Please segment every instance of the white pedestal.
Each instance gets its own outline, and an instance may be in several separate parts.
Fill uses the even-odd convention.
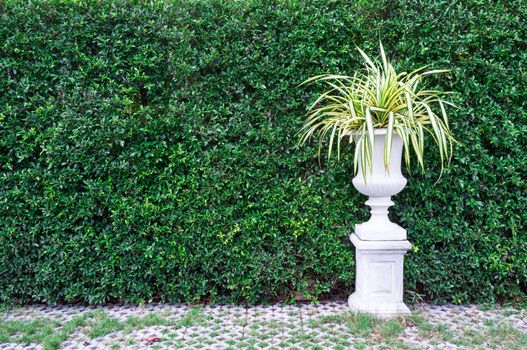
[[[350,239],[356,249],[356,275],[355,292],[350,296],[348,301],[350,309],[355,312],[362,312],[371,314],[381,318],[388,318],[392,317],[410,315],[410,311],[403,301],[403,261],[405,253],[411,248],[411,244],[406,240],[388,240],[382,241],[378,240],[372,241],[361,240],[356,234],[351,234]]]

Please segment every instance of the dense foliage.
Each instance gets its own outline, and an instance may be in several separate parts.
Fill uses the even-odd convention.
[[[527,290],[527,183],[527,135],[527,3],[521,0],[353,1],[176,1],[141,2],[99,1],[3,1],[0,9],[0,302],[69,301],[100,303],[110,300],[137,302],[159,298],[172,301],[220,300],[253,302],[288,297],[296,291],[312,296],[351,292],[353,286],[354,254],[347,237],[354,224],[368,217],[363,198],[351,187],[352,159],[333,166],[318,162],[316,146],[295,147],[305,108],[318,94],[316,87],[296,88],[307,77],[325,73],[347,74],[361,66],[354,45],[375,53],[380,38],[399,69],[409,70],[426,64],[452,70],[451,74],[431,79],[431,87],[454,91],[458,109],[448,108],[453,134],[459,141],[450,167],[437,184],[439,152],[425,151],[427,174],[408,174],[409,186],[397,197],[393,218],[407,229],[414,248],[406,257],[407,296],[423,295],[436,301],[490,301],[524,296]]]

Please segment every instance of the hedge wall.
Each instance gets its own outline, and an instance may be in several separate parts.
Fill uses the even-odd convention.
[[[412,299],[421,297],[440,302],[492,301],[524,297],[527,291],[527,154],[527,3],[523,1],[451,0],[417,1],[200,1],[45,1],[0,1],[0,302],[71,302],[101,303],[113,300],[136,302],[154,300],[259,302],[291,297],[295,291],[312,298],[348,293],[353,290],[354,253],[347,237],[354,224],[368,218],[364,200],[351,186],[352,170],[350,159],[337,165],[317,162],[315,145],[296,148],[296,136],[307,103],[315,98],[317,87],[296,87],[306,77],[325,72],[352,72],[360,63],[355,44],[375,55],[380,38],[399,68],[410,69],[426,64],[453,70],[448,76],[428,82],[430,86],[458,92],[453,98],[460,108],[450,110],[453,131],[461,143],[445,176],[436,184],[439,171],[436,153],[429,152],[427,174],[408,174],[409,186],[397,197],[393,218],[406,228],[415,248],[406,257],[406,294]]]

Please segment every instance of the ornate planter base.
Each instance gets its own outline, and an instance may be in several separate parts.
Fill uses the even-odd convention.
[[[388,318],[392,317],[410,315],[410,311],[403,301],[403,261],[405,253],[411,248],[411,244],[406,240],[365,241],[361,239],[355,234],[351,234],[350,239],[356,249],[356,290],[349,298],[348,302],[351,311],[369,313],[381,318]]]

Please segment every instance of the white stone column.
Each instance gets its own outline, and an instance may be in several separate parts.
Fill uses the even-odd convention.
[[[406,240],[397,241],[393,240],[380,240],[370,241],[362,240],[355,234],[351,234],[350,239],[356,249],[356,290],[349,298],[348,302],[351,311],[369,313],[381,318],[388,318],[392,317],[410,315],[410,311],[403,301],[403,261],[406,251],[411,248],[411,244]]]

